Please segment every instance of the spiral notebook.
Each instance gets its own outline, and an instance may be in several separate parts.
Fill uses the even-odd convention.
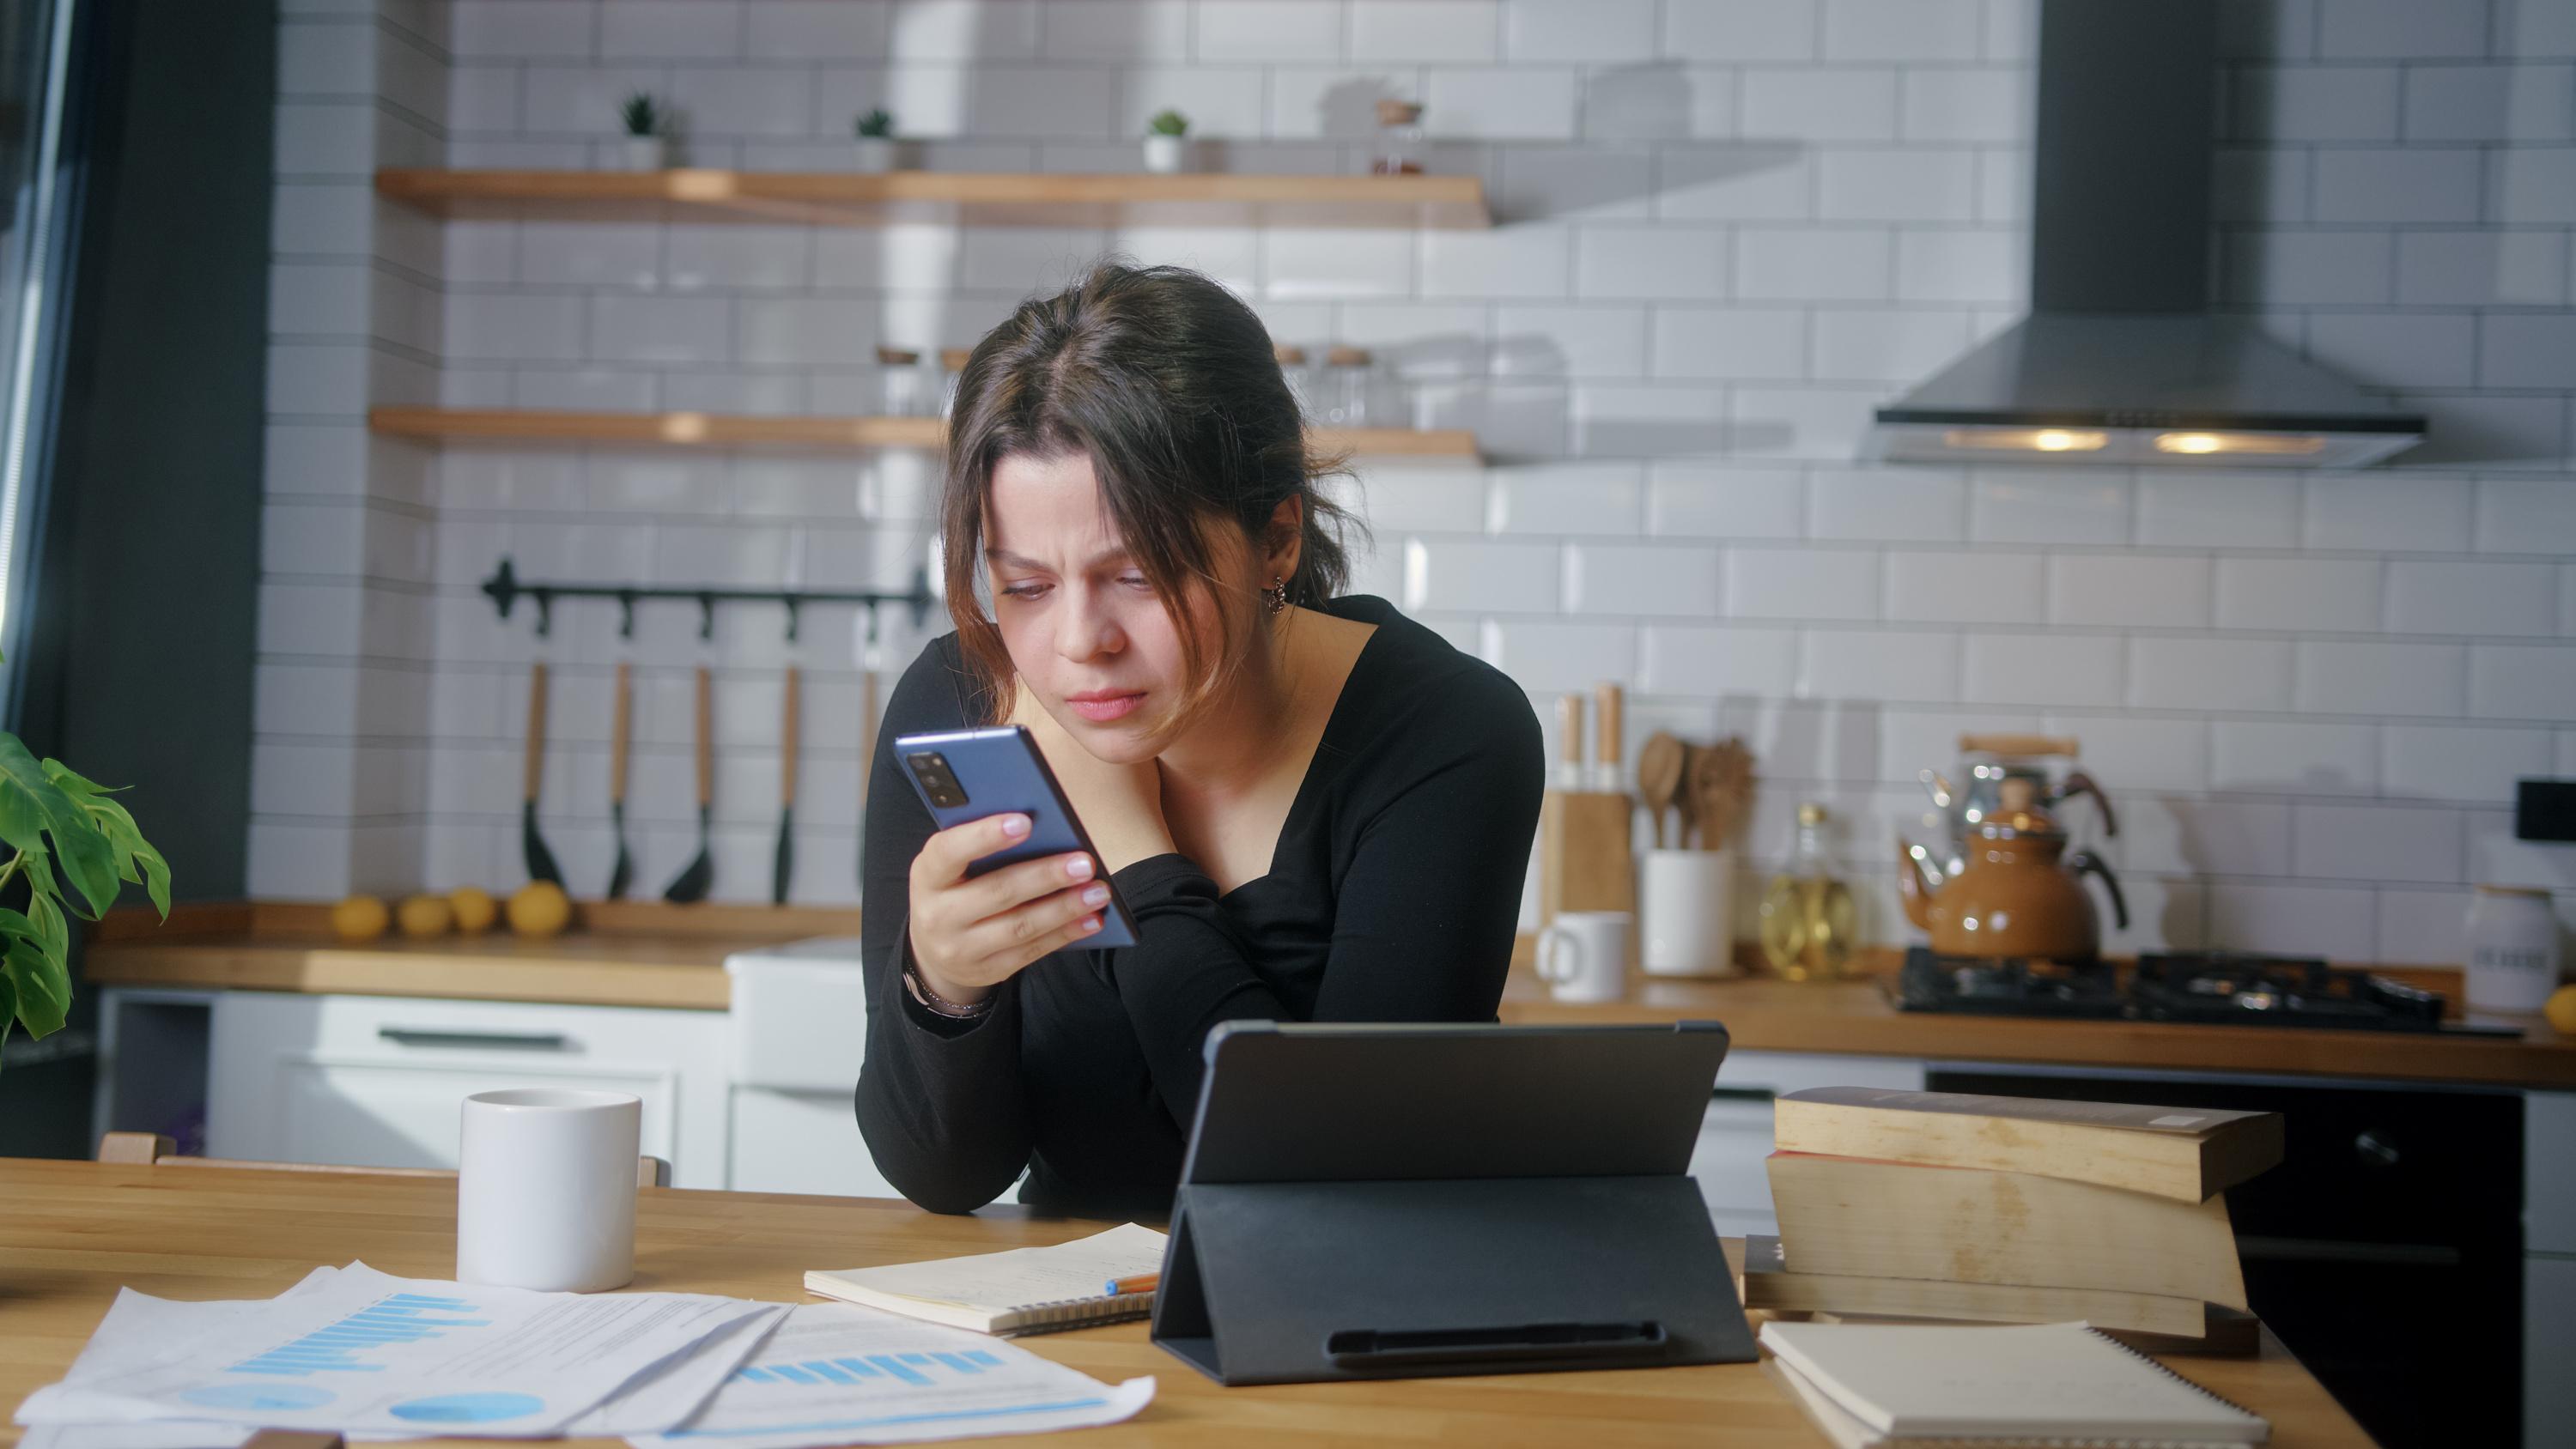
[[[1760,1343],[1776,1357],[1764,1366],[1817,1427],[1841,1449],[1883,1445],[1919,1449],[1948,1444],[1990,1449],[2024,1445],[2149,1446],[2232,1446],[2264,1443],[2269,1423],[2080,1323],[1986,1328],[1770,1323],[1761,1330]]]
[[[1136,1224],[1129,1224],[1055,1246],[851,1270],[809,1270],[804,1278],[807,1292],[977,1332],[1011,1334],[1069,1328],[1147,1316],[1154,1302],[1153,1292],[1114,1294],[1103,1292],[1109,1281],[1159,1271],[1167,1235]]]

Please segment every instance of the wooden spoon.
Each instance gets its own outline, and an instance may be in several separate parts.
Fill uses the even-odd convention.
[[[1652,842],[1655,848],[1664,848],[1664,813],[1674,805],[1682,787],[1687,748],[1678,738],[1660,731],[1651,735],[1642,743],[1637,760],[1637,783],[1639,795],[1650,816]]]
[[[1697,814],[1702,849],[1722,849],[1733,831],[1749,797],[1752,777],[1752,757],[1739,738],[1731,738],[1693,753],[1685,789]]]
[[[1681,743],[1681,778],[1676,787],[1675,801],[1677,826],[1674,842],[1675,848],[1690,849],[1693,834],[1698,822],[1697,802],[1688,786],[1692,765],[1702,748],[1685,742]]]

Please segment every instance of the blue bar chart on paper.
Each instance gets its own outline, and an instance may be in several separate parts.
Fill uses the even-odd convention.
[[[127,1325],[109,1337],[147,1345],[92,1382],[46,1386],[19,1406],[20,1422],[78,1424],[108,1404],[120,1420],[184,1419],[401,1439],[447,1432],[535,1439],[558,1435],[579,1421],[601,1436],[661,1432],[682,1423],[716,1392],[786,1314],[786,1306],[710,1295],[647,1292],[582,1295],[397,1277],[354,1263],[316,1270],[289,1291],[269,1300],[169,1303],[140,1294],[121,1296],[109,1317]],[[47,1415],[42,1397],[57,1390],[60,1404]]]
[[[747,1365],[737,1370],[734,1379],[751,1384],[876,1383],[931,1387],[944,1375],[971,1377],[1002,1366],[1002,1360],[990,1351],[972,1350],[964,1352],[909,1352]]]
[[[454,1330],[489,1327],[489,1319],[455,1316],[477,1312],[476,1305],[465,1300],[403,1293],[391,1295],[331,1323],[230,1366],[233,1372],[298,1377],[327,1373],[380,1373],[385,1365],[364,1361],[368,1351],[442,1337]]]
[[[1115,1422],[1135,1414],[1153,1395],[1151,1378],[1110,1386],[1005,1341],[845,1303],[797,1305],[748,1360],[733,1369],[707,1404],[682,1427],[663,1435],[634,1437],[634,1449],[794,1449],[913,1441],[926,1437],[1045,1431]]]

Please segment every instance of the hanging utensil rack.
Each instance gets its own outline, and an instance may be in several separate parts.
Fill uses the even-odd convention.
[[[538,636],[550,635],[553,606],[560,599],[593,598],[613,600],[621,607],[620,638],[633,638],[635,605],[644,600],[693,601],[701,611],[700,639],[712,639],[718,605],[749,602],[783,604],[786,610],[785,638],[791,643],[798,639],[800,609],[807,604],[853,604],[868,610],[872,632],[877,608],[896,603],[908,607],[914,628],[920,627],[933,601],[926,572],[917,570],[907,590],[746,589],[708,586],[665,586],[525,581],[517,576],[511,559],[505,554],[480,588],[495,604],[500,619],[509,620],[520,597],[534,601]]]

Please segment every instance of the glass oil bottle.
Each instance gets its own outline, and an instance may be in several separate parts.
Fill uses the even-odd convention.
[[[1799,806],[1796,848],[1791,862],[1768,883],[1759,911],[1760,941],[1773,973],[1789,981],[1836,980],[1844,975],[1855,943],[1856,913],[1854,900],[1826,843],[1827,810],[1812,802]]]

